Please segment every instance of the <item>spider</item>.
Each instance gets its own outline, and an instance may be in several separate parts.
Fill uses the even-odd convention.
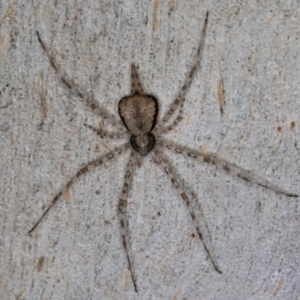
[[[164,134],[174,129],[183,118],[183,110],[185,99],[185,94],[192,80],[200,60],[205,38],[209,15],[207,11],[205,18],[198,49],[193,65],[178,95],[164,116],[158,121],[159,103],[155,96],[145,93],[139,78],[135,65],[131,64],[131,93],[120,100],[118,105],[119,113],[122,123],[119,121],[103,107],[96,103],[89,97],[74,83],[62,74],[55,61],[47,49],[38,32],[36,32],[39,43],[46,54],[60,81],[76,96],[82,99],[90,107],[104,119],[116,128],[116,132],[111,132],[85,124],[88,128],[92,130],[102,138],[120,139],[127,138],[127,142],[102,155],[97,159],[88,163],[76,173],[55,197],[28,233],[32,233],[61,196],[80,176],[94,168],[103,164],[107,161],[114,159],[130,148],[131,153],[125,169],[124,182],[118,206],[118,214],[122,241],[135,292],[138,291],[130,253],[128,249],[126,233],[128,229],[128,223],[126,216],[128,194],[131,190],[134,172],[140,165],[140,160],[151,153],[154,162],[162,168],[185,203],[190,215],[198,236],[214,268],[218,273],[222,274],[213,253],[206,244],[192,208],[189,199],[169,166],[169,161],[163,150],[166,149],[191,158],[214,165],[219,168],[244,180],[285,195],[291,197],[299,196],[279,188],[263,179],[257,179],[248,172],[213,154],[199,152],[163,138]],[[172,116],[176,116],[172,122],[167,123]]]

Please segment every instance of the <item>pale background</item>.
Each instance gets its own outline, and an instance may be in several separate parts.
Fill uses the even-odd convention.
[[[161,111],[165,112],[176,95],[192,63],[198,45],[206,11],[210,13],[202,62],[187,94],[184,121],[169,137],[179,143],[198,149],[205,148],[292,192],[300,193],[299,125],[300,99],[300,9],[298,1],[158,1],[30,1],[14,1],[0,3],[1,20],[0,43],[0,139],[1,143],[0,248],[0,299],[278,299],[300,299],[300,233],[298,200],[245,182],[197,161],[169,154],[181,177],[180,181],[187,190],[195,192],[202,204],[212,236],[212,242],[223,276],[215,272],[198,238],[191,237],[195,231],[184,203],[164,173],[147,157],[135,176],[128,207],[130,222],[130,244],[139,292],[135,294],[127,268],[127,263],[121,242],[117,208],[128,153],[114,161],[83,175],[61,199],[30,237],[27,232],[56,194],[80,167],[120,143],[101,139],[82,125],[86,122],[95,126],[102,120],[78,98],[72,95],[58,80],[37,40],[35,30],[39,31],[46,44],[52,48],[62,69],[112,113],[117,114],[117,102],[130,91],[130,63],[135,62],[139,67],[139,74],[146,91],[158,96]],[[226,103],[224,117],[219,113],[218,84],[223,79]]]

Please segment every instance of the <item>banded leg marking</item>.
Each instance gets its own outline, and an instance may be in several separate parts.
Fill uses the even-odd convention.
[[[126,236],[126,232],[130,232],[128,230],[127,207],[127,203],[128,195],[131,189],[132,185],[133,173],[137,165],[136,155],[132,149],[126,168],[125,173],[125,177],[122,190],[121,196],[119,202],[118,210],[118,214],[120,222],[120,228],[121,232],[122,242],[126,256],[129,270],[131,274],[131,276],[135,291],[137,294],[137,286],[135,276],[133,270],[133,266],[132,262],[130,258],[130,254],[128,249]]]
[[[84,124],[85,126],[93,131],[97,134],[100,135],[101,138],[120,139],[128,138],[128,133],[126,132],[111,132],[86,124]]]
[[[157,130],[157,134],[160,134],[165,133],[173,129],[183,118],[183,109],[185,98],[184,98],[186,91],[190,84],[194,76],[195,72],[197,68],[200,63],[202,51],[201,50],[203,49],[207,26],[209,13],[207,11],[201,35],[200,42],[195,60],[194,59],[193,65],[189,73],[189,74],[184,83],[181,90],[169,109],[163,118],[161,124],[163,125],[167,122],[177,109],[179,107],[180,107],[179,112],[173,123],[166,127],[161,127]]]
[[[89,171],[96,167],[101,165],[107,161],[112,159],[116,157],[122,153],[125,150],[131,146],[127,143],[126,143],[112,151],[109,152],[103,155],[99,158],[91,162],[90,162],[76,173],[71,179],[56,196],[55,196],[50,204],[39,219],[29,231],[28,234],[32,233],[34,230],[39,224],[50,210],[55,204],[62,194],[77,180],[80,176],[88,171]]]
[[[105,108],[96,103],[91,99],[83,94],[87,94],[83,92],[82,92],[78,86],[65,76],[63,76],[61,71],[58,67],[56,63],[54,58],[49,52],[41,38],[38,31],[36,31],[37,36],[40,44],[47,56],[51,65],[56,72],[57,76],[72,93],[77,96],[84,100],[90,108],[91,108],[101,116],[113,125],[122,128],[121,123],[116,119],[114,115],[110,114]]]
[[[163,168],[165,172],[168,176],[170,180],[180,196],[181,196],[185,203],[188,209],[195,228],[198,236],[203,245],[204,248],[214,268],[218,273],[222,274],[222,273],[216,262],[216,259],[213,253],[210,252],[205,242],[201,231],[195,216],[195,214],[192,207],[191,208],[190,202],[188,197],[176,179],[174,175],[171,171],[169,167],[169,162],[165,155],[156,148],[154,151],[154,155],[156,156],[155,161],[159,163]]]
[[[134,64],[132,64],[131,67],[131,94],[138,92],[140,94],[144,94],[144,91],[139,78],[138,75],[136,68]]]
[[[198,151],[190,149],[186,149],[186,148],[176,143],[168,141],[165,139],[161,139],[156,142],[159,144],[166,147],[166,148],[175,152],[184,155],[182,156],[187,156],[203,162],[215,165],[219,169],[221,169],[232,175],[236,176],[243,180],[274,191],[277,193],[285,195],[291,197],[298,197],[298,195],[285,190],[280,188],[264,179],[253,175],[249,172],[231,163],[224,159],[220,158],[213,154],[204,154]]]

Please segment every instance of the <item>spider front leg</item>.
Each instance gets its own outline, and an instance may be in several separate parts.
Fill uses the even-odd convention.
[[[136,68],[134,64],[132,64],[131,67],[131,94],[135,94],[133,93],[138,92],[140,94],[144,94],[144,91],[142,85],[138,76],[138,74]]]
[[[131,276],[135,291],[137,294],[137,286],[135,276],[133,270],[132,263],[130,259],[130,256],[127,245],[126,232],[128,232],[127,206],[127,202],[129,191],[131,190],[132,184],[133,173],[137,165],[136,154],[132,150],[130,155],[128,163],[126,167],[125,174],[124,182],[118,208],[118,214],[120,222],[120,226],[123,245],[127,260],[128,266]]]
[[[198,151],[192,149],[188,149],[176,143],[169,141],[165,139],[160,139],[157,143],[166,148],[180,154],[214,165],[218,168],[223,170],[230,174],[238,177],[243,180],[274,191],[277,193],[285,195],[291,197],[298,197],[298,195],[285,190],[280,188],[264,179],[254,176],[250,172],[243,169],[231,163],[224,159],[220,158],[213,154],[204,154]]]
[[[46,54],[52,67],[53,67],[56,72],[57,76],[70,91],[75,95],[79,97],[86,102],[89,107],[90,107],[101,116],[113,125],[118,126],[123,129],[123,128],[118,120],[103,107],[93,101],[93,99],[89,98],[85,92],[81,91],[79,87],[73,82],[69,79],[68,79],[66,75],[62,75],[61,71],[57,65],[54,58],[49,52],[41,38],[38,31],[36,31],[39,43]]]
[[[178,95],[165,115],[162,120],[159,127],[155,130],[155,134],[160,135],[167,132],[171,131],[175,127],[176,127],[183,118],[183,108],[185,100],[185,94],[187,89],[190,85],[195,73],[197,67],[200,63],[202,51],[204,44],[209,13],[207,11],[206,15],[198,49],[197,54],[192,67],[187,78],[186,79]],[[179,112],[177,116],[173,122],[169,125],[165,127],[162,126],[171,118],[174,113],[178,108],[179,106]]]
[[[129,134],[126,132],[110,132],[106,130],[103,130],[102,126],[99,126],[99,128],[86,124],[84,124],[85,126],[93,131],[99,135],[100,135],[101,138],[120,139],[128,138]]]
[[[195,216],[194,210],[192,208],[188,197],[176,179],[174,175],[171,171],[169,167],[169,162],[165,155],[156,147],[153,151],[154,151],[154,161],[161,165],[167,175],[180,196],[184,201],[189,211],[192,220],[196,230],[198,236],[203,245],[204,248],[209,258],[212,263],[214,268],[218,273],[222,274],[222,273],[218,265],[217,266],[217,261],[215,256],[208,248],[205,242],[201,231]]]
[[[112,159],[119,155],[125,150],[129,148],[131,146],[127,143],[119,147],[118,147],[102,156],[94,161],[90,162],[85,166],[78,171],[64,187],[59,193],[55,196],[50,204],[39,219],[29,231],[29,234],[33,232],[34,230],[39,224],[50,210],[55,204],[60,197],[62,195],[63,195],[66,190],[83,174],[91,170],[96,167],[101,165],[107,161]]]

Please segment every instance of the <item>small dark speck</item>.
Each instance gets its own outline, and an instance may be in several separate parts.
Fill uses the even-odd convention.
[[[39,123],[37,127],[37,130],[43,130],[44,122],[43,121]]]
[[[42,269],[44,264],[45,257],[43,256],[39,258],[37,268],[37,269],[39,273]]]
[[[98,195],[100,194],[100,190],[96,190],[95,194]]]
[[[161,216],[161,214],[158,210],[157,215],[160,216]]]
[[[194,232],[193,234],[192,232],[191,237],[194,238],[195,236]]]
[[[4,124],[0,124],[0,131],[3,132],[7,132],[10,128],[9,124],[7,123],[2,123]]]
[[[293,120],[290,125],[290,129],[293,130],[295,127],[295,122]]]
[[[278,126],[277,129],[279,132],[283,129],[282,128],[281,126]]]

